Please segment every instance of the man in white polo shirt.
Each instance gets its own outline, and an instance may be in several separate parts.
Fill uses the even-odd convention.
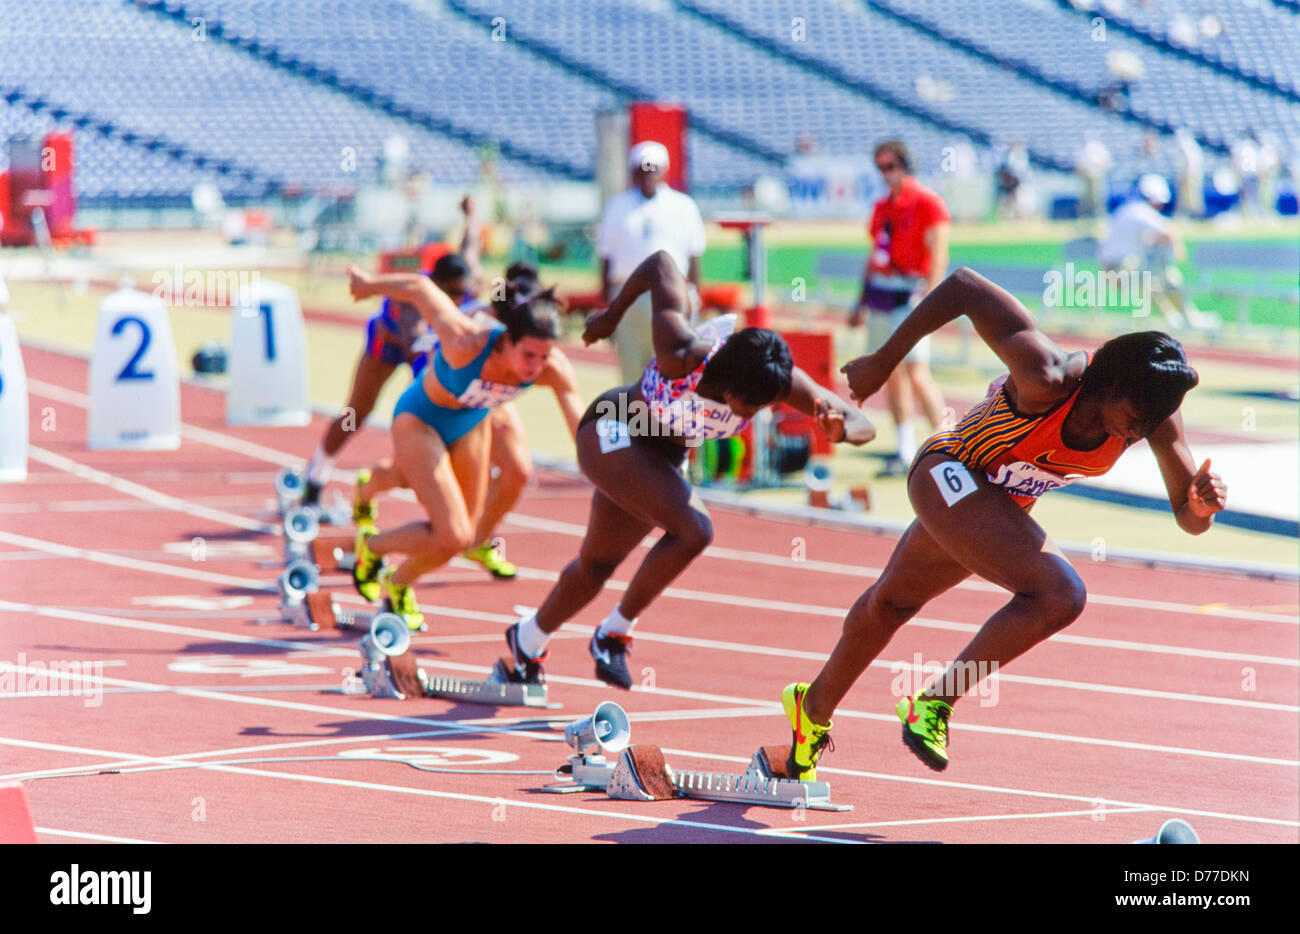
[[[608,200],[600,222],[596,247],[602,259],[601,282],[604,299],[609,302],[640,263],[660,249],[670,254],[691,285],[693,308],[698,311],[699,259],[705,248],[705,233],[699,209],[690,197],[671,188],[661,180],[670,160],[667,149],[659,142],[647,141],[635,144],[629,154],[630,188]],[[651,337],[652,308],[648,292],[629,307],[614,336],[623,383],[638,382],[654,352]]]

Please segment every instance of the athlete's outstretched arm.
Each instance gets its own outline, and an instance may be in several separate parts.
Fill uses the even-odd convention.
[[[576,439],[579,421],[584,412],[584,404],[580,391],[575,370],[567,357],[557,348],[552,348],[548,357],[548,364],[537,381],[537,385],[550,387],[554,392],[563,416],[572,436]]]
[[[658,251],[642,262],[626,281],[607,309],[589,317],[583,336],[584,343],[590,344],[613,334],[628,307],[643,293],[650,291],[653,311],[652,326],[653,342],[659,369],[668,378],[681,377],[694,370],[707,356],[712,346],[710,342],[701,340],[690,327],[688,319],[690,304],[686,281],[671,256],[664,251]]]
[[[1150,434],[1148,442],[1158,462],[1173,512],[1179,527],[1190,534],[1198,535],[1212,527],[1214,514],[1226,508],[1226,486],[1221,477],[1209,470],[1210,462],[1208,458],[1197,468],[1184,436],[1181,414],[1176,411]]]
[[[1030,408],[1059,401],[1062,387],[1066,384],[1068,355],[1040,330],[1027,310],[1011,294],[969,268],[963,267],[955,271],[925,297],[877,352],[849,362],[840,370],[848,375],[853,400],[860,402],[883,386],[889,375],[921,338],[964,314],[969,317],[979,335],[1007,366],[1024,405]]]
[[[783,401],[798,411],[815,418],[827,438],[833,442],[843,441],[855,445],[865,444],[876,438],[876,429],[863,413],[830,390],[816,383],[804,370],[794,367],[791,392]]]
[[[468,351],[466,345],[471,338],[483,331],[483,326],[460,311],[452,300],[425,275],[413,273],[399,273],[374,276],[364,272],[355,266],[348,266],[352,298],[357,301],[380,295],[415,306],[437,334],[449,363],[456,364],[456,357]]]

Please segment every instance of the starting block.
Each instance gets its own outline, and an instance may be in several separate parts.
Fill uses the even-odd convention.
[[[304,605],[306,598],[318,590],[319,584],[317,567],[305,560],[298,560],[291,563],[280,576],[277,581],[280,598],[279,605],[282,621],[295,621],[305,612]]]
[[[285,467],[276,473],[274,484],[279,511],[282,516],[301,501],[305,490],[305,479],[301,472],[289,467]]]
[[[852,810],[852,806],[832,803],[829,782],[791,780],[783,765],[788,751],[783,747],[763,747],[755,753],[745,773],[737,774],[670,769],[659,746],[643,745],[629,746],[630,733],[625,712],[609,701],[601,705],[590,719],[572,724],[566,729],[566,738],[577,752],[556,773],[557,778],[568,780],[542,788],[546,792],[604,791],[613,799],[647,801],[687,798],[780,808],[837,811]],[[618,752],[617,765],[604,758],[606,752]],[[600,739],[603,724],[611,739]]]
[[[294,625],[314,631],[363,630],[372,628],[375,622],[382,616],[390,616],[400,619],[395,614],[363,610],[347,610],[335,603],[331,594],[321,591],[307,592],[301,600],[301,612],[294,617]],[[406,627],[404,620],[401,626]]]
[[[356,562],[354,549],[355,539],[349,536],[332,536],[327,538],[317,538],[310,543],[311,560],[322,572],[351,572],[355,567]]]
[[[499,661],[487,680],[475,680],[449,676],[433,676],[418,667],[412,654],[408,653],[410,637],[404,620],[394,614],[380,613],[371,621],[369,633],[360,642],[362,661],[361,678],[372,697],[403,700],[412,697],[438,698],[467,703],[501,706],[558,707],[548,703],[546,684],[523,684],[509,680],[504,663]]]
[[[286,566],[297,560],[310,558],[310,545],[319,535],[319,520],[315,511],[307,507],[293,506],[285,513],[282,526],[284,539],[284,559]]]
[[[340,497],[337,490],[334,491],[334,503],[331,507],[319,503],[305,505],[301,502],[306,491],[306,479],[302,471],[285,466],[276,475],[274,482],[278,510],[281,516],[285,516],[296,507],[307,509],[315,513],[318,523],[339,526],[351,525],[351,509]]]

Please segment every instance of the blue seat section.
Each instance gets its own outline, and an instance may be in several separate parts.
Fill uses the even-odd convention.
[[[203,0],[0,0],[0,134],[73,127],[77,135],[80,191],[88,199],[182,198],[198,180],[213,180],[227,197],[252,198],[275,192],[354,189],[375,179],[386,138],[400,134],[409,144],[408,165],[442,183],[465,185],[479,180],[487,153],[504,183],[595,177],[595,114],[640,99],[683,102],[689,110],[691,188],[730,194],[765,174],[778,174],[809,137],[821,153],[868,157],[875,141],[905,139],[920,173],[935,174],[951,146],[970,142],[987,162],[990,148],[1022,139],[1040,166],[1069,170],[1086,137],[1095,134],[1112,153],[1115,179],[1176,170],[1171,130],[1185,126],[1221,161],[1229,146],[1254,131],[1286,145],[1300,137],[1300,10],[1292,0],[807,0]],[[1113,70],[1117,59],[1140,62],[1141,76],[1121,86]],[[1154,133],[1155,155],[1142,152]]]
[[[734,32],[688,14],[671,3],[624,0],[575,2],[571,0],[516,0],[504,6],[495,0],[449,0],[449,5],[473,14],[482,25],[503,14],[510,35],[536,50],[609,83],[654,99],[683,101],[689,106],[693,127],[702,124],[747,140],[761,151],[784,157],[794,153],[797,138],[810,133],[824,152],[866,154],[875,140],[896,136],[907,139],[918,156],[918,161],[936,169],[941,151],[966,135],[843,87],[791,61],[735,36]]]
[[[1077,90],[1082,96],[1095,100],[1118,83],[1106,63],[1129,56],[1141,63],[1142,76],[1117,92],[1120,105],[1139,117],[1169,127],[1187,127],[1204,143],[1223,149],[1253,130],[1273,133],[1284,139],[1300,136],[1300,103],[1212,68],[1148,44],[1117,29],[1096,25],[1093,20],[1107,18],[1060,6],[1053,0],[982,0],[977,4],[960,0],[869,0],[871,6],[892,10],[953,39],[973,45],[1006,62],[1023,64],[1026,71]],[[1222,0],[1216,5],[1225,8],[1235,5]],[[1122,6],[1131,10],[1137,5],[1129,1]]]
[[[793,6],[788,0],[685,0],[681,5],[705,12],[798,58],[828,65],[852,80],[880,85],[898,99],[1002,142],[1018,135],[1041,161],[1069,170],[1088,132],[1096,134],[1112,152],[1125,157],[1138,154],[1147,127],[1104,111],[1074,96],[1007,69],[992,66],[987,59],[955,46],[865,4],[847,4],[834,0],[802,0]],[[1172,171],[1166,160],[1142,163],[1145,170]],[[803,18],[802,33],[794,32],[792,10]],[[1173,151],[1171,135],[1162,150]]]
[[[1150,0],[1144,3],[1126,3],[1113,10],[1105,8],[1095,0],[1072,0],[1072,6],[1092,15],[1098,15],[1124,23],[1139,33],[1212,63],[1220,64],[1250,79],[1255,79],[1295,95],[1300,93],[1300,18],[1296,4],[1280,7],[1269,0]]]
[[[112,0],[43,0],[38,4],[7,2],[0,20],[0,88],[24,100],[37,99],[60,111],[86,115],[144,145],[165,144],[247,172],[278,187],[353,187],[374,174],[384,139],[398,133],[410,142],[410,165],[430,171],[439,180],[466,184],[479,177],[480,154],[473,145],[429,130],[376,109],[341,92],[287,71],[215,36],[210,20],[197,30],[190,22]],[[504,180],[541,179],[548,174],[504,157],[498,161],[498,173]]]

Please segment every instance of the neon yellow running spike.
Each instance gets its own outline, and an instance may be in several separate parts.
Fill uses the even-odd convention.
[[[373,552],[368,546],[369,538],[378,532],[373,526],[364,526],[359,529],[354,545],[355,563],[352,573],[354,585],[360,595],[372,603],[378,601],[381,595],[379,576],[385,565],[383,557]]]
[[[381,578],[381,587],[384,597],[384,608],[403,617],[411,631],[417,631],[426,629],[423,615],[420,611],[412,586],[402,587],[395,584],[392,579],[396,569],[387,569]]]
[[[513,564],[505,560],[497,550],[488,542],[476,548],[472,548],[463,552],[463,557],[481,564],[495,577],[503,579],[508,579],[516,576],[517,570]]]
[[[952,711],[951,706],[944,701],[924,697],[919,694],[900,700],[896,706],[896,711],[902,722],[903,741],[930,769],[942,772],[947,766],[949,761],[947,753],[948,724]]]
[[[360,469],[357,473],[354,491],[353,511],[352,516],[354,524],[359,528],[368,526],[374,528],[377,522],[377,509],[373,502],[362,502],[360,495],[362,486],[371,480],[371,472],[367,469]]]
[[[805,683],[793,683],[785,687],[782,694],[782,706],[792,726],[792,746],[787,762],[787,768],[790,778],[806,781],[816,781],[816,764],[823,750],[834,750],[830,735],[831,723],[820,725],[814,724],[804,712],[803,703],[809,685]]]

